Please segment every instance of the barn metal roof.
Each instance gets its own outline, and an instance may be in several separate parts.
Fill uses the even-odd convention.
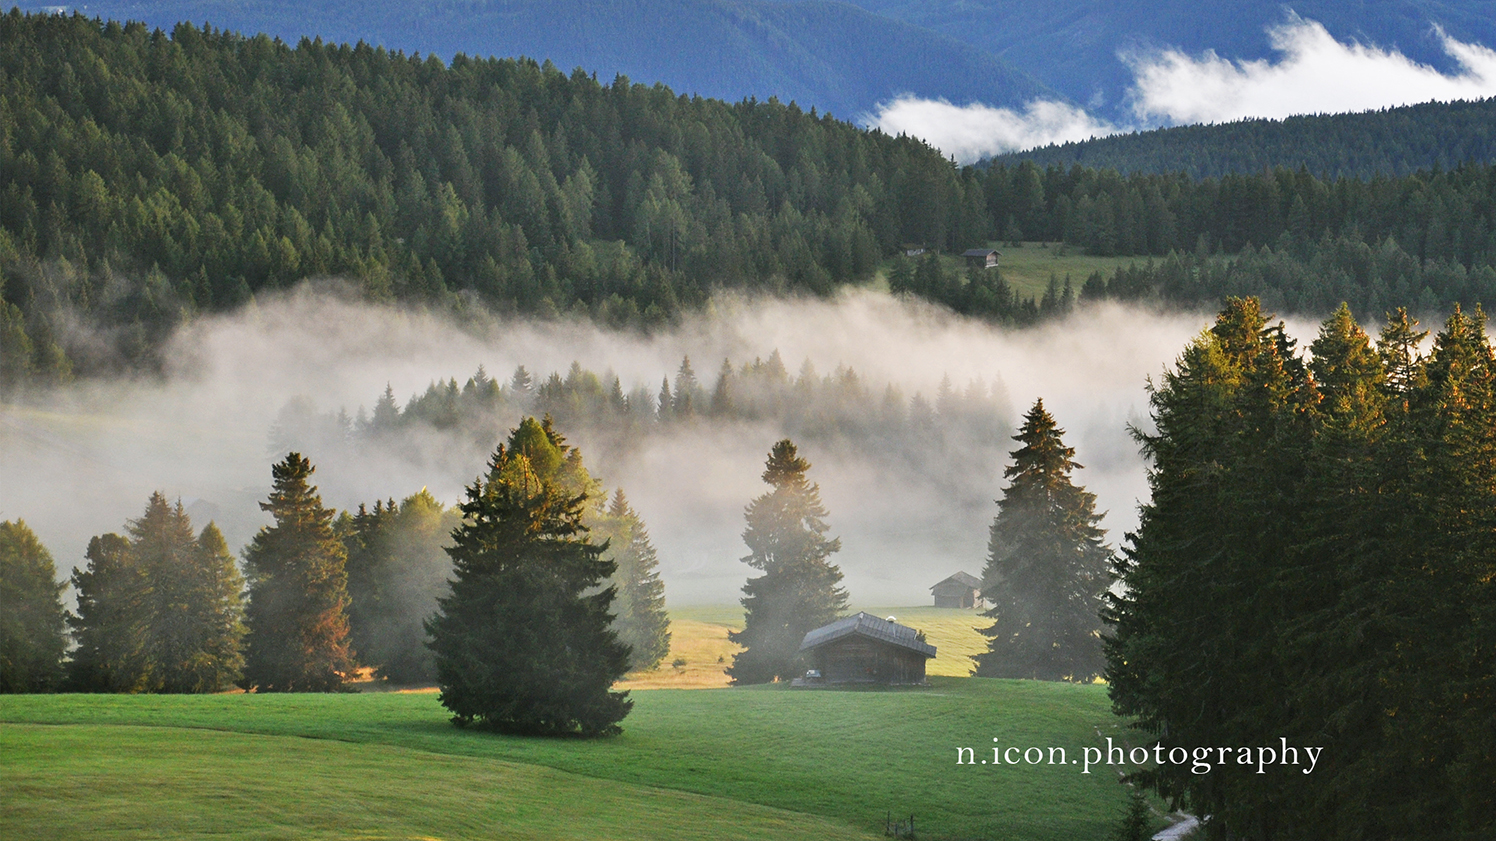
[[[916,630],[860,611],[854,616],[844,618],[807,633],[800,647],[800,651],[811,649],[832,641],[856,634],[909,649],[931,658],[936,657],[936,648],[918,639]]]
[[[930,587],[931,590],[949,581],[954,581],[965,586],[975,589],[980,589],[982,585],[981,580],[963,571],[960,571]]]

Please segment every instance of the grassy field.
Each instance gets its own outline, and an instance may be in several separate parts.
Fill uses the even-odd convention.
[[[1081,248],[1055,243],[1027,242],[1017,248],[998,242],[992,242],[985,245],[1001,251],[999,270],[1003,277],[1021,298],[1042,299],[1052,273],[1062,286],[1068,274],[1077,296],[1086,279],[1095,271],[1101,271],[1109,277],[1118,268],[1147,258],[1125,257],[1098,257],[1086,255]],[[894,261],[889,260],[880,265],[870,288],[888,291],[888,275]],[[965,272],[965,263],[959,252],[940,255],[946,271]]]
[[[1072,765],[956,765],[957,748],[1001,746],[1064,747],[1071,758],[1119,731],[1102,687],[937,677],[926,691],[797,691],[779,687],[639,691],[621,737],[597,741],[516,738],[455,729],[431,694],[143,696],[11,696],[0,698],[0,832],[2,838],[417,838],[854,838],[880,835],[885,814],[915,815],[922,839],[1094,839],[1104,837],[1122,808],[1126,793],[1106,767],[1085,775]]]
[[[619,685],[619,689],[683,689],[724,687],[730,684],[726,671],[739,647],[727,640],[727,632],[743,628],[743,609],[735,604],[671,608],[671,651],[657,670],[632,673]],[[975,611],[924,607],[853,607],[880,616],[895,616],[900,623],[925,631],[929,642],[937,647],[937,657],[927,663],[927,675],[967,677],[971,670],[971,656],[986,649],[986,639],[976,632],[976,627],[991,623]]]
[[[1028,242],[1016,248],[999,243],[989,243],[990,247],[1001,250],[999,270],[1006,281],[1023,297],[1042,298],[1052,273],[1062,286],[1068,274],[1076,295],[1088,277],[1095,271],[1100,271],[1109,277],[1117,268],[1147,260],[1134,257],[1098,257],[1086,255],[1081,248],[1055,243]]]

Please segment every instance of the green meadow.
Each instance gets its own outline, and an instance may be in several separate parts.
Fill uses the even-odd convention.
[[[522,738],[456,729],[431,692],[384,692],[314,695],[120,696],[111,694],[0,697],[0,836],[7,839],[140,838],[727,838],[821,839],[882,837],[885,815],[915,816],[919,837],[937,839],[1095,839],[1107,836],[1127,797],[1113,769],[1058,765],[957,765],[958,747],[990,758],[990,746],[1063,747],[1071,758],[1121,732],[1102,687],[936,676],[929,688],[888,691],[804,691],[779,687],[637,690],[623,736],[600,740]]]
[[[1081,248],[1058,243],[1026,242],[1016,247],[993,241],[984,246],[1000,250],[999,269],[1003,278],[1022,298],[1042,299],[1052,274],[1062,287],[1067,275],[1077,296],[1086,280],[1093,272],[1100,271],[1109,279],[1117,268],[1145,261],[1149,258],[1127,257],[1103,257],[1088,255]],[[941,262],[947,272],[964,272],[966,263],[957,251],[941,253]],[[870,287],[888,292],[888,275],[893,265],[893,259],[882,262]]]

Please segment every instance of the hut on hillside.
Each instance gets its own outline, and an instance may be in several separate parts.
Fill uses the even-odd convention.
[[[981,593],[981,580],[963,571],[960,571],[929,588],[933,594],[935,607],[952,608],[978,608],[986,606]]]
[[[962,253],[969,268],[988,269],[997,268],[1000,255],[999,251],[992,249],[970,249]]]
[[[800,685],[809,682],[823,682],[829,684],[863,683],[893,685],[926,683],[926,661],[936,656],[936,648],[928,644],[917,630],[896,623],[892,617],[883,619],[861,612],[806,633],[799,652],[810,654],[815,667],[806,681],[795,681]]]

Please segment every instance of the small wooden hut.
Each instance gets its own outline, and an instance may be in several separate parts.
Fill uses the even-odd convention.
[[[984,606],[985,602],[981,594],[981,580],[961,570],[931,587],[935,607],[952,608],[972,608]]]
[[[801,644],[800,651],[811,655],[820,681],[829,684],[863,683],[893,685],[926,683],[926,661],[936,656],[936,648],[923,640],[915,629],[898,624],[892,618],[884,619],[864,613],[859,613],[809,632]]]
[[[969,268],[988,269],[998,267],[1000,252],[993,249],[970,249],[962,253]]]

